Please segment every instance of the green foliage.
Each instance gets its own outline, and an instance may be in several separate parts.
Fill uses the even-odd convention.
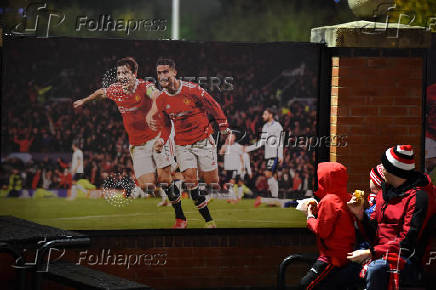
[[[310,0],[302,1],[271,1],[263,0],[254,2],[250,1],[238,0],[233,1],[227,0],[220,0],[220,10],[214,19],[211,19],[208,24],[209,35],[203,34],[202,39],[225,41],[310,41],[310,30],[315,27],[338,24],[355,20],[346,3],[336,4],[334,2],[322,1],[324,2]]]
[[[410,20],[406,19],[402,21],[403,24],[407,24],[415,17],[413,21],[409,25],[428,27],[429,25],[429,21],[432,21],[432,23],[436,24],[436,0],[395,0],[398,10],[411,16]],[[434,27],[432,31],[435,31]]]

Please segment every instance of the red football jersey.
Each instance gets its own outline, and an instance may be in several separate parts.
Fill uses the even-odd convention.
[[[137,79],[133,93],[126,92],[122,87],[120,83],[115,83],[105,89],[105,95],[117,104],[119,112],[121,113],[123,120],[124,127],[128,134],[129,138],[129,143],[132,145],[140,145],[145,143],[158,135],[159,132],[154,131],[149,128],[146,122],[146,116],[152,105],[152,100],[147,94],[147,87],[155,85],[151,82],[145,82],[147,81]],[[166,140],[164,135],[164,140]]]
[[[160,111],[166,113],[174,123],[175,131],[175,145],[188,145],[207,138],[213,131],[208,118],[208,114],[212,115],[218,124],[220,129],[224,129],[228,128],[227,119],[218,103],[202,88],[197,84],[189,82],[180,81],[180,86],[178,90],[175,94],[170,94],[166,89],[157,97],[157,106]]]

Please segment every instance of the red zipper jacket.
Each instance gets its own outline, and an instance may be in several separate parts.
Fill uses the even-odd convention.
[[[347,262],[347,253],[352,252],[355,244],[355,229],[353,225],[354,218],[348,209],[346,203],[352,198],[351,194],[347,193],[347,186],[348,176],[346,167],[339,163],[333,162],[324,162],[318,164],[318,190],[315,194],[321,200],[318,206],[318,218],[308,218],[307,224],[308,228],[316,234],[318,247],[320,254],[320,259],[324,260],[338,267],[345,265]]]
[[[429,180],[424,174],[417,172],[413,172],[412,175],[404,184],[397,188],[391,186],[384,183],[382,185],[383,190],[379,192],[376,198],[376,211],[374,211],[369,222],[369,226],[376,230],[375,235],[374,245],[371,249],[373,260],[380,258],[389,253],[394,253],[405,258],[410,258],[414,257],[417,251],[418,242],[427,223],[433,213],[433,207],[431,197],[433,186]]]

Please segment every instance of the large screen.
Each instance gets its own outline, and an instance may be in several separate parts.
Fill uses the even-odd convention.
[[[317,136],[318,116],[320,46],[306,43],[239,43],[164,41],[142,41],[107,39],[35,38],[6,38],[3,47],[2,89],[1,190],[0,215],[10,214],[44,224],[72,230],[129,229],[305,227],[305,215],[295,210],[295,200],[312,195],[316,165],[316,151],[323,141]]]

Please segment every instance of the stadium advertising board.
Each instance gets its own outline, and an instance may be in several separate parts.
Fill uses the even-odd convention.
[[[307,43],[239,43],[53,38],[6,38],[3,46],[1,188],[0,215],[9,214],[65,229],[128,229],[215,228],[305,227],[305,215],[295,210],[295,200],[312,195],[316,168],[316,153],[318,148],[335,142],[337,146],[346,145],[344,140],[318,136],[319,69],[321,46]]]

